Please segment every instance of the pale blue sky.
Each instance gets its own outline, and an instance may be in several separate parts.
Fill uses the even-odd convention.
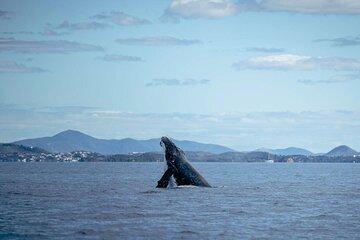
[[[132,137],[137,138],[152,138],[165,134],[177,138],[222,144],[242,150],[247,150],[262,147],[283,147],[292,146],[305,147],[315,151],[325,151],[339,144],[347,144],[360,150],[360,93],[360,3],[355,0],[341,0],[287,1],[283,0],[247,1],[218,0],[94,1],[29,1],[3,0],[0,5],[0,141],[7,142],[23,138],[45,136],[70,128],[86,132],[97,137],[112,138]]]

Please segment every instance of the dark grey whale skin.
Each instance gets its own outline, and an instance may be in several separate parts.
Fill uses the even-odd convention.
[[[168,186],[171,176],[174,176],[175,181],[178,186],[185,185],[191,185],[205,187],[211,187],[210,185],[200,174],[189,162],[186,157],[184,152],[179,148],[167,137],[161,137],[160,145],[165,149],[165,156],[167,165],[167,169],[160,180],[158,182],[157,188],[165,188]]]

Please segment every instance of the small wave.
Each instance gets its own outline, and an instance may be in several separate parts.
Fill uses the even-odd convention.
[[[95,231],[91,229],[82,229],[84,230],[80,230],[76,232],[77,234],[84,235],[90,235],[94,233]]]
[[[319,214],[306,217],[308,219],[318,220],[329,219],[334,219],[338,218],[338,215],[327,213],[321,213]]]
[[[208,187],[203,187],[192,185],[182,185],[176,186],[177,185],[173,186],[169,186],[166,188],[160,188],[155,190],[151,190],[140,192],[142,194],[154,194],[159,193],[164,190],[168,190],[171,189],[175,190],[184,189],[215,189],[220,188],[224,188],[228,187],[223,185],[221,186],[211,186],[210,188]]]
[[[192,235],[196,234],[196,235],[200,233],[194,231],[188,230],[184,230],[180,232],[182,233],[180,234],[188,234]]]
[[[182,185],[173,187],[174,188],[200,188],[198,186],[190,185]]]
[[[131,212],[133,213],[128,213],[124,215],[124,217],[129,218],[150,218],[167,217],[171,217],[174,215],[170,213],[152,213],[136,212]]]
[[[159,193],[159,190],[150,190],[146,191],[140,193],[142,194],[155,194]]]

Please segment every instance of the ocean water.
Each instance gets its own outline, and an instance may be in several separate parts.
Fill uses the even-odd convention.
[[[193,164],[214,188],[182,187],[167,189],[155,189],[156,183],[163,173],[163,163],[0,163],[0,239],[195,239],[360,239],[360,164],[281,164],[251,163],[197,163]]]

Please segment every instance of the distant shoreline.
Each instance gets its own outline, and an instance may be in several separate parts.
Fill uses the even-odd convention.
[[[39,149],[20,146],[15,145],[15,149],[7,149],[8,152],[4,151],[0,153],[0,162],[164,162],[164,154],[160,152],[151,152],[126,154],[104,155],[97,153],[82,151],[77,151],[69,153],[51,153],[43,151]],[[360,155],[346,156],[328,156],[324,155],[314,156],[295,155],[285,156],[271,154],[264,152],[229,152],[218,154],[202,152],[185,152],[188,158],[192,162],[203,162],[207,163],[212,162],[223,163],[240,162],[259,163],[261,162],[270,164],[273,163],[355,163],[360,163]]]
[[[52,137],[48,137],[37,139],[32,139],[21,141],[24,144],[16,143],[0,143],[0,162],[164,162],[164,154],[161,150],[159,143],[159,139],[152,139],[139,141],[134,139],[112,140],[107,140],[97,139],[77,131],[69,130],[60,133]],[[180,141],[174,140],[185,153],[188,159],[192,162],[262,162],[275,163],[279,162],[286,163],[301,162],[305,163],[312,162],[348,162],[346,163],[360,162],[360,153],[345,145],[341,145],[324,154],[314,154],[304,149],[295,148],[277,149],[277,151],[269,149],[259,149],[254,151],[242,152],[232,150],[223,146],[186,141]]]

